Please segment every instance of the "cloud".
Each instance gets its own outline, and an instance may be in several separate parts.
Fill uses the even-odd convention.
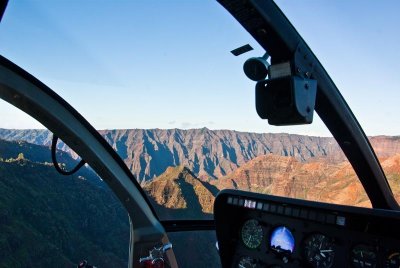
[[[214,121],[209,121],[207,122],[197,122],[193,123],[189,122],[182,122],[180,125],[180,127],[185,129],[186,128],[201,128],[206,127],[212,125],[216,124],[215,123]]]
[[[176,123],[176,121],[174,119],[173,121],[170,121],[167,123],[171,125]]]
[[[182,122],[181,125],[182,128],[189,128],[194,126],[196,125],[194,125],[189,122]]]

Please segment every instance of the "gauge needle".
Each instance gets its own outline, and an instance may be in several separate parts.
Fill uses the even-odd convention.
[[[248,241],[248,243],[250,243],[252,236],[250,234]]]
[[[326,258],[326,255],[323,253],[333,252],[333,250],[332,249],[329,249],[325,250],[320,250],[320,255],[324,258]]]

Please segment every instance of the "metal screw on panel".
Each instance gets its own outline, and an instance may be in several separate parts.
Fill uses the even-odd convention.
[[[256,32],[260,35],[263,36],[267,34],[267,31],[264,29],[260,29]]]
[[[284,263],[288,263],[288,258],[286,256],[282,258],[282,260]]]

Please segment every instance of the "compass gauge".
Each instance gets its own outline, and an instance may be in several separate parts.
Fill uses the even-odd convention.
[[[259,247],[262,243],[263,235],[263,230],[258,221],[254,219],[250,219],[245,222],[241,230],[241,239],[245,246],[251,249],[255,249]]]

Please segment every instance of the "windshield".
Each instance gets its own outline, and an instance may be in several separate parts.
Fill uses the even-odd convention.
[[[318,1],[312,1],[313,10],[319,12],[314,12],[312,17],[303,16],[310,6],[297,2],[293,3],[279,1],[279,5],[282,10],[316,54],[345,98],[367,135],[385,173],[396,199],[400,201],[399,188],[399,173],[400,127],[398,99],[400,98],[399,92],[400,78],[395,71],[399,68],[400,56],[399,52],[400,31],[399,27],[400,19],[397,14],[400,4],[396,1],[377,2],[366,5],[361,1],[357,1],[333,3],[322,3]],[[314,23],[318,20],[324,23]],[[320,38],[323,34],[324,38]]]
[[[10,1],[0,26],[0,53],[30,73],[52,89],[79,111],[99,132],[123,160],[143,189],[161,220],[212,219],[214,198],[222,189],[236,189],[316,201],[354,206],[371,207],[371,203],[353,169],[339,146],[316,113],[312,125],[274,128],[258,117],[255,108],[255,83],[244,76],[243,64],[249,57],[261,57],[265,52],[243,28],[215,1]],[[84,259],[103,267],[124,267],[128,257],[129,223],[122,205],[90,167],[86,166],[78,173],[65,178],[57,174],[49,158],[52,134],[39,123],[5,102],[0,101],[0,250],[0,267],[70,266]],[[398,2],[380,2],[342,1],[329,3],[317,1],[298,2],[276,1],[329,73],[368,135],[397,200],[400,200],[400,155],[399,120],[397,115],[400,79],[396,72],[400,61],[397,47],[399,36]],[[214,231],[168,233],[177,254],[182,267],[219,267],[219,256],[214,249],[216,240]],[[58,146],[58,160],[64,168],[74,167],[78,156],[61,141]],[[235,57],[230,51],[246,44],[255,49]]]
[[[254,82],[247,79],[242,70],[243,63],[248,57],[262,56],[265,52],[219,4],[213,1],[168,2],[158,1],[117,1],[83,2],[11,1],[0,28],[1,54],[25,69],[58,93],[80,112],[99,131],[125,162],[150,198],[161,219],[212,218],[213,199],[220,190],[230,188],[354,206],[372,206],[354,171],[336,142],[315,113],[313,125],[289,127],[272,127],[258,117],[254,107]],[[306,6],[278,1],[280,5],[331,75],[357,116],[366,113],[359,121],[367,130],[374,129],[371,141],[377,148],[378,157],[387,160],[392,172],[388,178],[398,198],[398,169],[393,168],[399,148],[396,136],[398,132],[392,105],[387,105],[381,82],[389,89],[391,102],[396,100],[394,68],[399,61],[389,59],[390,52],[374,53],[374,47],[388,43],[393,34],[390,29],[375,25],[370,19],[371,27],[364,27],[363,20],[369,20],[368,13],[354,11],[360,6],[353,3],[313,4],[313,16],[303,16]],[[43,130],[38,137],[33,130],[41,127],[21,116],[13,122],[1,123],[0,139],[22,140],[47,146],[49,133]],[[255,49],[236,58],[230,51],[245,44],[249,44]],[[394,17],[382,15],[379,20],[394,27]],[[375,111],[388,109],[391,115],[376,117]],[[376,31],[379,37],[371,38],[371,31]],[[384,12],[397,9],[384,6]],[[381,56],[388,59],[376,65]],[[379,7],[364,7],[370,11]],[[6,114],[8,108],[0,108]]]

